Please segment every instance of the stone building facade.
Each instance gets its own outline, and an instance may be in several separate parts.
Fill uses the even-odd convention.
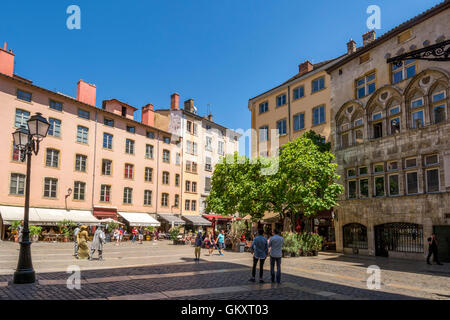
[[[394,28],[377,39],[373,30],[363,36],[363,46],[358,49],[352,39],[347,45],[347,56],[326,70],[331,76],[331,98],[332,116],[331,133],[334,138],[334,148],[341,182],[346,188],[335,211],[335,221],[337,250],[341,252],[404,258],[423,259],[428,252],[427,239],[433,232],[437,234],[441,259],[450,259],[450,120],[449,97],[450,61],[433,61],[408,58],[399,65],[386,62],[391,58],[448,40],[450,36],[450,3],[446,1]]]

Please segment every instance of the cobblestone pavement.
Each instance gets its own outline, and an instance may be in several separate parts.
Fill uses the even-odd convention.
[[[384,258],[346,256],[334,253],[322,253],[315,257],[285,258],[282,262],[282,283],[278,285],[270,283],[268,259],[265,264],[265,284],[249,282],[252,259],[249,253],[226,252],[224,256],[219,256],[216,251],[211,257],[203,249],[201,262],[193,262],[193,248],[188,246],[174,246],[168,241],[159,241],[140,244],[128,242],[118,246],[108,242],[105,246],[103,261],[76,260],[72,255],[74,246],[70,243],[37,243],[32,245],[33,265],[37,274],[37,283],[28,285],[11,285],[12,276],[18,260],[19,244],[10,242],[0,242],[0,299],[40,299],[57,300],[64,299],[155,300],[178,299],[199,300],[209,299],[232,300],[297,300],[301,299],[314,300],[342,300],[361,299],[365,300],[394,299],[450,299],[450,264],[429,266],[421,261],[395,260]],[[367,267],[376,265],[381,269],[381,288],[373,290],[367,288]],[[68,289],[67,280],[71,274],[67,272],[68,266],[78,266],[81,271],[81,280],[80,289]]]

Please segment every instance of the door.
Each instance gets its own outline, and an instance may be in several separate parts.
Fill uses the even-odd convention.
[[[388,252],[387,248],[388,242],[388,238],[387,233],[384,227],[384,225],[378,225],[380,226],[375,226],[374,230],[375,232],[375,255],[378,256],[388,257]]]
[[[436,235],[436,236],[438,243],[438,256],[440,261],[446,262],[450,262],[450,226],[435,226],[434,225],[433,230]]]

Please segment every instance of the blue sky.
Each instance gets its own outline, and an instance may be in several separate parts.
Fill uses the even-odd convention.
[[[76,96],[76,82],[81,79],[97,85],[97,106],[105,99],[118,98],[138,108],[150,102],[157,108],[169,108],[170,93],[179,92],[181,106],[186,99],[193,98],[201,116],[205,115],[209,103],[215,121],[232,129],[250,128],[250,114],[247,108],[248,99],[281,83],[298,72],[298,64],[308,59],[314,63],[341,55],[346,52],[346,43],[351,37],[361,46],[361,35],[367,31],[366,22],[368,15],[365,9],[370,5],[378,5],[381,9],[381,30],[376,30],[377,36],[442,1],[436,0],[381,1],[371,0],[311,1],[289,0],[157,0],[135,1],[21,1],[20,8],[15,1],[2,1],[0,13],[0,43],[6,41],[16,54],[15,73],[32,80],[39,86]],[[66,26],[67,8],[72,3],[81,8],[81,30],[68,30]],[[135,117],[140,120],[140,114],[136,112]]]

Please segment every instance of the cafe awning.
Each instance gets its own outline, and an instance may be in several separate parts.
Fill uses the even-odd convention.
[[[119,212],[117,213],[131,225],[129,226],[136,226],[140,227],[141,226],[145,227],[150,226],[160,226],[160,222],[153,218],[148,214],[147,213],[129,212]]]
[[[157,214],[157,216],[161,222],[164,222],[169,224],[178,225],[185,225],[185,221],[177,216],[173,214]]]
[[[194,215],[183,215],[182,218],[183,219],[185,220],[187,224],[192,224],[195,226],[210,226],[212,225],[211,221],[208,220],[200,216]]]
[[[218,220],[222,220],[222,221],[227,220],[231,220],[235,219],[240,220],[243,218],[231,216],[227,216],[211,215],[204,214],[203,217],[211,221]]]
[[[59,221],[68,220],[86,225],[95,225],[99,223],[98,219],[94,217],[90,211],[78,210],[52,209],[46,208],[29,208],[29,225],[39,225],[43,226],[50,225],[55,226]],[[11,225],[13,221],[19,221],[24,219],[24,207],[8,206],[0,206],[0,215],[5,225]]]

